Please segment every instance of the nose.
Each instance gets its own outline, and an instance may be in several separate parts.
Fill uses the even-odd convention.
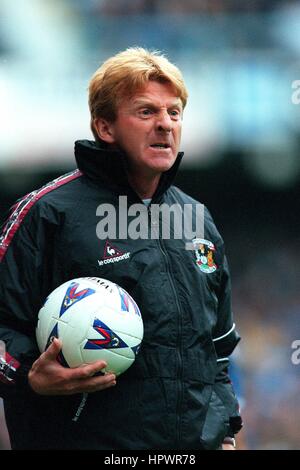
[[[159,115],[157,121],[157,130],[165,132],[171,132],[173,125],[173,123],[171,117],[168,112],[163,110]]]

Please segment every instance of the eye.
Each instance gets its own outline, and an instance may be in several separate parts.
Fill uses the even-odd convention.
[[[144,108],[140,110],[139,113],[142,117],[147,117],[153,114],[153,111],[151,109],[147,108]]]
[[[181,114],[179,110],[177,109],[172,109],[174,110],[170,110],[169,113],[171,117],[171,118],[176,119],[176,120],[180,118]]]

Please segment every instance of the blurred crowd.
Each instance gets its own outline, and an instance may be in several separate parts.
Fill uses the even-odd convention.
[[[129,3],[128,0],[90,0],[83,2],[79,0],[76,3],[80,9],[89,10],[95,13],[101,14],[114,15],[143,14],[153,13],[162,14],[203,14],[229,13],[240,12],[265,12],[270,11],[283,4],[283,0],[246,0],[242,1],[238,0],[183,0],[131,0]],[[292,2],[285,0],[285,5]],[[75,2],[72,0],[72,4]]]
[[[233,305],[238,326],[243,339],[234,358],[239,368],[239,375],[238,379],[241,383],[241,401],[245,426],[244,432],[246,445],[251,449],[300,449],[300,411],[298,403],[299,391],[299,366],[292,363],[292,342],[300,338],[300,328],[299,323],[300,301],[299,283],[300,275],[300,248],[299,241],[282,238],[280,243],[272,243],[273,234],[270,230],[268,238],[260,241],[254,249],[247,252],[248,260],[245,266],[245,259],[235,259],[234,263],[240,261],[242,265],[239,270],[233,270]]]

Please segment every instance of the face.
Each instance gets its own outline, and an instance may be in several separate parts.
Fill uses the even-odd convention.
[[[180,145],[183,109],[181,101],[176,95],[171,85],[153,81],[149,81],[143,90],[137,93],[133,97],[125,99],[119,104],[117,118],[115,122],[107,124],[106,135],[102,139],[125,151],[129,161],[129,171],[136,175],[155,176],[171,168],[176,159]]]

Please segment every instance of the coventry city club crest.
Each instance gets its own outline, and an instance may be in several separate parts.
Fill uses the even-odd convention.
[[[217,266],[214,261],[214,256],[215,248],[214,244],[210,241],[203,239],[197,238],[192,240],[194,247],[196,258],[196,262],[200,270],[205,273],[211,273],[217,270]]]

